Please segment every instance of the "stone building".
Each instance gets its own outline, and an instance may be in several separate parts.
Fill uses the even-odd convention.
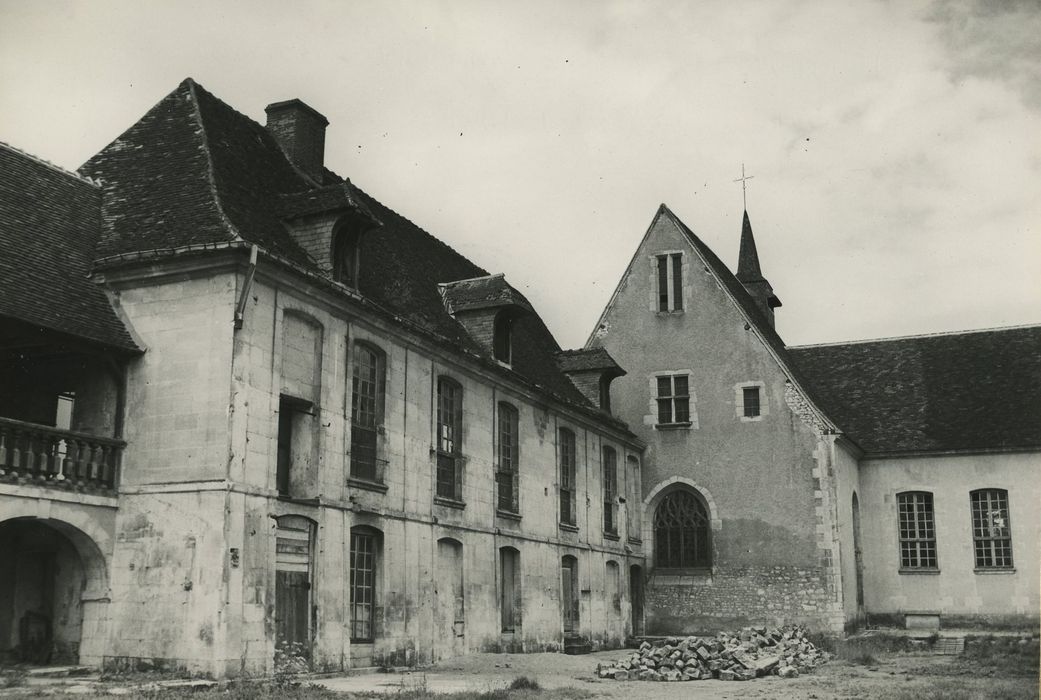
[[[500,275],[491,275],[324,165],[325,117],[297,100],[269,105],[266,128],[240,114],[188,79],[74,174],[0,145],[0,561],[0,652],[32,659],[130,667],[173,667],[222,676],[270,672],[278,648],[324,670],[420,663],[477,650],[545,650],[620,645],[638,619],[643,557],[637,536],[642,442],[608,411],[611,379],[623,373],[604,351],[562,351],[528,301]]]
[[[665,206],[657,213],[585,348],[563,352],[526,298],[500,275],[490,274],[324,165],[325,117],[297,99],[268,105],[266,127],[240,114],[189,79],[73,174],[0,143],[0,656],[114,666],[182,668],[218,676],[272,672],[277,651],[305,658],[318,670],[417,664],[474,651],[577,650],[615,646],[634,634],[709,631],[752,623],[798,622],[835,633],[868,619],[899,624],[1038,624],[1041,456],[1041,326],[788,348],[773,327],[780,300],[763,274],[746,213],[736,275]]]
[[[719,629],[752,623],[799,622],[838,633],[867,619],[897,625],[949,626],[991,624],[1038,626],[1041,475],[1041,327],[1036,326],[802,347],[786,347],[773,326],[780,300],[762,272],[748,215],[744,215],[736,275],[698,237],[662,204],[586,344],[588,349],[605,349],[629,373],[614,382],[614,410],[648,446],[643,465],[643,546],[647,555],[646,626],[653,633]]]

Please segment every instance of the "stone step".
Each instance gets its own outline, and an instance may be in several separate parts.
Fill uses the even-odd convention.
[[[97,671],[91,667],[72,665],[56,666],[44,666],[34,667],[27,670],[27,676],[35,678],[50,678],[73,677],[83,676],[92,674]]]

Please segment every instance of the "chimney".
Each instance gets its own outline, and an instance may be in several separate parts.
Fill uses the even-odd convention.
[[[268,105],[265,109],[267,116],[266,128],[278,142],[292,163],[317,183],[321,183],[323,178],[325,129],[329,122],[323,115],[297,98]]]

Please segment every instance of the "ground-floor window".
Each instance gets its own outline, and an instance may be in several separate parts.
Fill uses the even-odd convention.
[[[367,528],[354,528],[351,535],[349,583],[350,593],[350,636],[352,642],[372,642],[374,637],[374,617],[377,557],[378,532]]]
[[[932,493],[925,492],[905,492],[897,495],[899,519],[900,563],[902,569],[937,569],[936,540]]]
[[[692,492],[685,490],[677,490],[666,496],[656,508],[654,520],[654,545],[656,565],[660,568],[672,569],[689,568],[706,568],[711,566],[711,554],[709,534],[709,519],[705,508],[700,499]]]
[[[1013,564],[1008,502],[1008,492],[1000,489],[982,489],[970,493],[975,561],[975,567],[979,569],[1002,568],[1011,568]]]

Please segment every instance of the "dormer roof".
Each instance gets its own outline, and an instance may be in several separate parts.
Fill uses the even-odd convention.
[[[439,284],[447,312],[453,315],[477,310],[513,307],[519,310],[533,312],[532,308],[525,298],[505,281],[503,273],[489,275]]]

